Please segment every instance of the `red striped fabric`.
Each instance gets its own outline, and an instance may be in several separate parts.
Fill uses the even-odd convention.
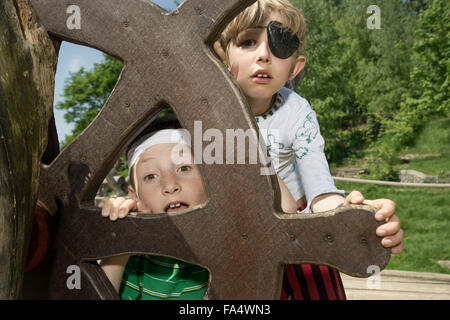
[[[335,291],[333,290],[333,286],[331,280],[331,278],[329,272],[329,268],[328,268],[324,266],[319,266],[319,267],[324,284],[325,289],[328,294],[327,295],[330,301],[331,300],[337,300]]]
[[[345,292],[340,275],[337,270],[327,266],[322,266],[306,264],[295,265],[291,264],[286,266],[286,270],[283,276],[283,283],[281,296],[281,300],[286,300],[290,299],[295,300],[346,300]]]
[[[291,289],[291,293],[292,299],[297,300],[304,300],[301,290],[299,281],[296,276],[295,271],[292,267],[294,265],[287,265],[285,273],[287,277],[292,290]]]

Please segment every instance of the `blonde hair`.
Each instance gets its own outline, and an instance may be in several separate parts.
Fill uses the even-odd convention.
[[[278,12],[283,18],[283,25],[290,31],[297,35],[300,43],[298,48],[295,53],[297,55],[301,52],[305,44],[306,23],[302,12],[296,8],[287,0],[257,0],[256,2],[247,8],[232,20],[224,30],[219,39],[222,49],[226,52],[228,46],[230,42],[235,43],[239,33],[250,28],[254,28],[263,24],[269,17],[272,12]]]

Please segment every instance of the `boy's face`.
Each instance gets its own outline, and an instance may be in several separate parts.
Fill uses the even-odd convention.
[[[297,57],[295,54],[286,59],[282,59],[275,56],[270,50],[267,37],[267,32],[265,28],[255,28],[242,31],[238,36],[235,42],[231,41],[227,49],[227,54],[226,63],[249,101],[252,108],[252,101],[259,100],[271,100],[273,95],[283,87],[287,80],[293,79],[302,69],[306,61],[304,57]],[[264,25],[268,25],[270,21],[279,21],[283,23],[283,19],[278,12],[272,12]]]
[[[166,144],[158,144],[149,148],[142,153],[134,166],[135,181],[136,191],[130,185],[129,190],[130,197],[138,202],[138,210],[143,212],[154,213],[172,212],[181,211],[201,204],[207,201],[207,196],[199,168],[194,164],[189,146],[168,143]]]

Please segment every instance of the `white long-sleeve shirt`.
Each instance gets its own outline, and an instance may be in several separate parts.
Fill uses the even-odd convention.
[[[265,141],[271,161],[277,173],[287,186],[296,201],[306,195],[307,207],[303,212],[310,212],[311,201],[320,194],[329,193],[336,193],[344,195],[343,191],[335,187],[324,152],[324,140],[320,133],[319,125],[314,111],[306,100],[290,89],[283,87],[279,92],[275,103],[272,108],[262,115],[255,117],[262,136]]]

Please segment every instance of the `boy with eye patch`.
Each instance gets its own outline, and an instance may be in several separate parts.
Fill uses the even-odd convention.
[[[345,200],[343,191],[336,188],[332,179],[324,152],[324,140],[321,135],[316,115],[306,100],[293,91],[284,87],[286,82],[295,78],[305,66],[306,58],[300,54],[304,46],[306,25],[302,12],[293,6],[286,0],[258,0],[241,13],[227,26],[214,46],[214,50],[231,73],[245,95],[263,137],[276,172],[283,181],[296,201],[297,213],[307,213],[327,211],[347,203],[361,203],[365,200],[358,191],[353,191]],[[282,299],[345,299],[345,294],[339,272],[329,267],[304,264],[302,265],[287,265],[283,281]],[[395,204],[388,199],[371,200],[364,201],[377,209],[375,219],[379,221],[388,220],[386,224],[377,229],[377,235],[386,237],[382,240],[382,245],[390,247],[393,254],[401,253],[403,232],[400,228],[400,219],[394,214]]]
[[[295,78],[305,66],[306,58],[300,54],[305,42],[305,22],[302,13],[285,0],[258,0],[234,19],[224,30],[214,48],[243,91],[264,139],[271,159],[277,173],[285,183],[297,202],[298,208],[304,207],[304,212],[330,210],[342,203],[343,192],[337,189],[334,185],[323,150],[324,143],[315,114],[306,100],[284,86],[287,81]]]

